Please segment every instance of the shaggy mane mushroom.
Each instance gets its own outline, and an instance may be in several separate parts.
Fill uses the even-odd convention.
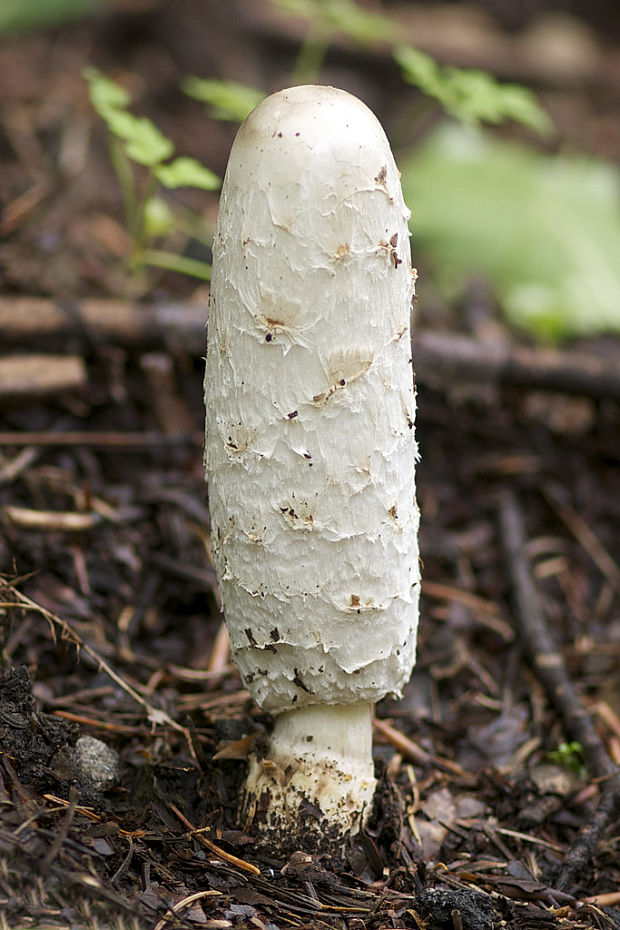
[[[373,703],[388,695],[400,695],[414,664],[418,610],[419,576],[414,470],[417,451],[414,435],[415,402],[410,349],[410,312],[415,276],[411,266],[408,219],[396,166],[384,132],[372,112],[352,95],[332,87],[300,86],[278,92],[260,103],[241,126],[232,149],[223,188],[215,239],[205,387],[206,417],[206,463],[215,565],[234,658],[245,684],[261,708],[275,716],[274,730],[266,754],[252,757],[246,788],[246,808],[273,840],[329,849],[362,827],[371,810],[375,787],[371,732]]]

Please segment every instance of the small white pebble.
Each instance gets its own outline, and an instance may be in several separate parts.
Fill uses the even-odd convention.
[[[82,779],[101,792],[111,789],[117,783],[119,775],[119,760],[118,753],[99,739],[89,736],[79,737],[74,749],[76,765]]]

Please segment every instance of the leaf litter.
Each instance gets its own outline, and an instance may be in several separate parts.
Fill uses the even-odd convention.
[[[457,391],[448,368],[420,363],[419,477],[425,586],[418,664],[402,701],[377,707],[374,754],[381,787],[371,824],[341,862],[320,860],[301,849],[284,863],[259,850],[238,819],[246,755],[271,722],[253,706],[229,660],[210,558],[201,456],[202,404],[200,348],[190,350],[182,326],[162,324],[156,303],[138,326],[130,304],[107,303],[119,284],[109,258],[122,252],[121,228],[106,220],[105,235],[84,245],[84,229],[101,231],[101,217],[118,213],[104,161],[90,163],[87,190],[79,179],[80,146],[69,151],[69,127],[79,130],[61,106],[23,111],[23,94],[33,102],[47,85],[47,38],[24,38],[7,50],[3,68],[9,76],[29,61],[28,76],[8,81],[10,105],[33,120],[30,143],[21,143],[3,109],[9,139],[2,182],[12,204],[1,252],[11,295],[50,294],[58,300],[55,331],[11,338],[11,320],[3,324],[3,351],[48,351],[53,342],[82,361],[80,386],[49,389],[32,376],[31,391],[4,403],[0,458],[0,641],[3,665],[0,693],[0,920],[11,929],[226,927],[485,930],[496,927],[618,930],[620,859],[614,774],[620,761],[620,615],[617,532],[620,499],[617,395],[576,393],[566,383],[551,394],[532,353],[512,383],[489,366],[492,391]],[[95,781],[71,764],[72,752],[84,736],[103,743],[119,766],[115,782]],[[542,627],[552,632],[554,649],[543,651],[517,621],[523,571],[534,587]],[[185,310],[174,319],[201,318],[207,295],[163,275],[157,293]],[[571,707],[557,710],[539,666],[548,651],[559,656],[573,691]],[[77,29],[59,37],[79,60],[74,75],[52,75],[51,86],[79,100],[86,37]],[[586,743],[566,724],[572,710],[596,736],[577,769],[561,763],[561,744]],[[74,183],[61,200],[51,179],[57,166],[38,140],[51,131]],[[506,518],[515,509],[521,517],[520,578],[506,566]],[[108,328],[80,323],[79,297],[101,297]],[[480,320],[480,292],[465,294],[464,320]],[[210,143],[225,156],[229,140],[216,125]],[[565,888],[560,880],[574,850],[581,857]],[[177,115],[189,136],[201,133],[185,110]],[[508,361],[523,352],[502,332]],[[484,343],[477,345],[479,370],[485,370]],[[64,262],[50,261],[62,241]],[[14,199],[30,183],[28,201]]]

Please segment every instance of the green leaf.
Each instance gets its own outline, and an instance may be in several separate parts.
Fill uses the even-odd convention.
[[[403,71],[403,77],[405,81],[418,87],[426,93],[441,100],[442,92],[442,81],[440,68],[435,60],[430,56],[411,46],[401,45],[394,50],[394,58]]]
[[[186,157],[179,157],[169,164],[165,165],[159,165],[155,170],[155,174],[158,180],[167,188],[175,188],[185,186],[199,188],[212,191],[218,190],[221,185],[221,180],[217,175],[205,167],[197,159]]]
[[[152,167],[169,158],[174,152],[174,144],[164,136],[151,120],[146,117],[138,117],[125,110],[132,100],[126,90],[93,67],[84,68],[83,74],[89,83],[89,95],[96,112],[104,119],[110,132],[125,142],[126,155],[137,163],[148,167]]]
[[[121,140],[126,141],[133,139],[139,132],[139,118],[124,109],[120,109],[110,106],[104,108],[103,116],[110,131]]]
[[[449,124],[434,132],[401,168],[405,197],[411,208],[417,262],[431,266],[446,297],[462,292],[473,275],[484,275],[492,285],[509,320],[543,339],[557,339],[620,329],[620,178],[616,167],[599,159],[544,155],[518,145],[490,138],[481,131]]]
[[[546,754],[546,759],[551,762],[585,777],[587,770],[585,766],[585,753],[583,745],[575,740],[569,743],[565,742],[560,743],[557,750],[551,751]]]
[[[119,110],[110,110],[105,118],[111,132],[125,142],[125,149],[128,157],[137,163],[149,167],[154,167],[172,155],[174,151],[174,144],[163,135],[150,119],[143,117],[137,117],[125,111]]]
[[[144,205],[143,217],[144,231],[148,237],[159,237],[168,235],[176,229],[176,223],[174,213],[163,198],[154,196],[148,199]]]
[[[451,67],[441,68],[434,59],[412,46],[400,45],[394,50],[394,58],[401,67],[404,80],[418,87],[426,94],[435,99],[447,113],[462,123],[471,124],[482,122],[498,124],[511,119],[543,133],[549,132],[552,127],[551,119],[538,103],[535,94],[527,88],[519,85],[499,83],[492,75],[483,71]]]
[[[127,108],[131,101],[131,97],[128,92],[120,85],[104,75],[94,67],[86,67],[82,73],[89,85],[89,97],[95,111],[108,122],[111,111]]]
[[[174,151],[174,144],[162,134],[152,121],[145,117],[135,118],[135,131],[131,137],[126,139],[126,151],[128,156],[137,163],[149,167],[154,167],[172,155]]]
[[[210,114],[213,118],[225,121],[242,122],[251,111],[258,105],[265,95],[261,90],[232,81],[227,81],[212,79],[202,79],[191,76],[182,81],[182,89],[188,95],[208,105]]]

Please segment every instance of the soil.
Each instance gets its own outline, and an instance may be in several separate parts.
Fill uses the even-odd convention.
[[[304,928],[486,930],[497,928],[620,929],[620,546],[620,413],[618,401],[595,386],[578,395],[493,377],[419,377],[418,433],[422,455],[418,474],[424,583],[417,668],[402,700],[377,706],[374,753],[380,788],[370,824],[338,857],[311,855],[302,846],[283,858],[257,839],[239,814],[248,753],[272,722],[254,706],[228,657],[209,550],[207,508],[202,469],[202,322],[208,288],[180,275],[163,271],[133,283],[119,268],[127,245],[121,202],[101,125],[89,107],[81,71],[89,62],[120,79],[183,154],[194,155],[222,174],[235,126],[206,118],[201,107],[178,90],[184,75],[230,77],[271,90],[287,82],[297,47],[300,27],[265,3],[117,0],[96,16],[3,40],[0,47],[1,363],[12,358],[28,376],[0,386],[2,405],[0,445],[0,928]],[[613,4],[574,4],[573,33],[590,54],[588,73],[504,67],[503,76],[525,81],[541,93],[559,125],[560,144],[620,160],[617,108],[620,97],[620,32]],[[362,51],[336,38],[325,66],[324,79],[360,94],[391,128],[410,102],[384,49]],[[515,347],[524,339],[506,329],[483,281],[457,307],[438,304],[422,274],[418,312],[420,329],[455,329],[489,347],[495,337]],[[474,65],[493,67],[492,49],[532,29],[549,6],[532,0],[527,4],[489,3],[473,16],[463,4],[452,7],[453,22],[491,36]],[[217,195],[184,191],[177,196],[213,224]],[[577,347],[600,359],[618,358],[618,342],[609,336]],[[158,325],[161,308],[172,309],[189,327]],[[153,327],[129,326],[136,297]],[[188,255],[209,260],[205,247],[180,240]],[[439,33],[427,30],[429,52],[443,55]],[[414,5],[384,4],[407,21]],[[38,324],[17,334],[20,312]],[[105,318],[93,323],[91,298]]]

